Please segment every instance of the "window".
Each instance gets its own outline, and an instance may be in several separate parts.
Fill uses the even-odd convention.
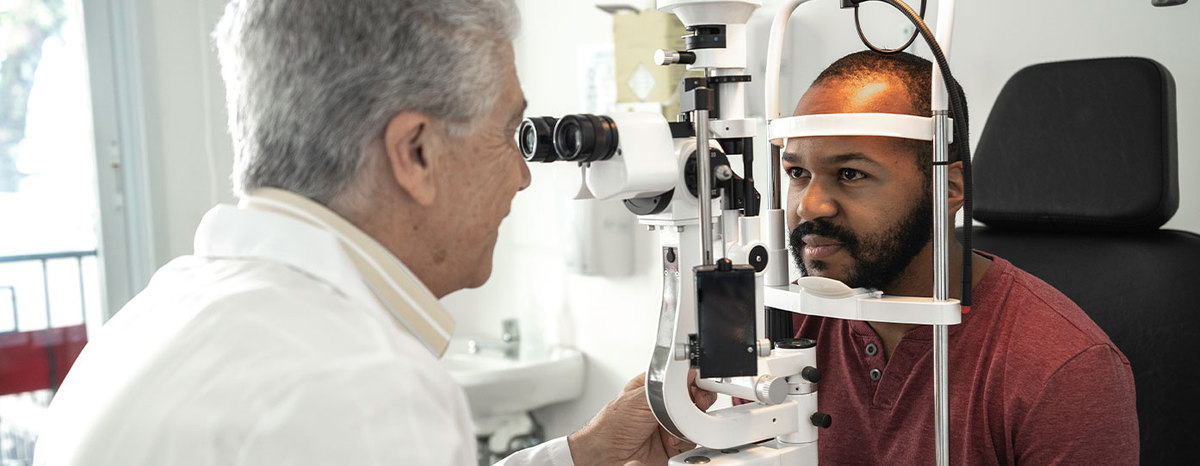
[[[0,464],[29,464],[45,407],[86,341],[86,321],[103,318],[97,250],[99,243],[99,197],[87,53],[81,0],[0,0]]]

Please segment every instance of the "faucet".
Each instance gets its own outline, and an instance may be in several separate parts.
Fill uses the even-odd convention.
[[[472,354],[476,354],[483,350],[492,349],[501,350],[507,359],[515,359],[519,358],[520,339],[518,323],[517,319],[506,319],[502,321],[502,333],[500,339],[470,339],[467,344],[468,353]]]

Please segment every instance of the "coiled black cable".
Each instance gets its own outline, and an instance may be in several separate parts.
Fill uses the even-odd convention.
[[[886,49],[875,46],[866,36],[862,28],[860,18],[858,5],[856,4],[854,10],[854,17],[856,30],[861,41],[871,50],[879,53],[888,54],[892,54],[901,52],[910,47],[921,32],[915,30],[906,42],[900,47],[893,49]],[[926,10],[926,0],[921,0],[919,15],[923,21]]]
[[[967,307],[971,305],[972,288],[972,229],[973,215],[970,144],[968,116],[963,89],[953,77],[947,60],[935,37],[923,20],[925,2],[922,0],[921,13],[917,13],[907,4],[900,0],[874,0],[884,2],[896,8],[910,20],[929,47],[942,74],[949,98],[950,115],[953,119],[954,129],[954,138],[959,144],[959,156],[963,164],[964,200],[963,208],[964,216],[963,228],[962,291],[961,305]],[[866,40],[859,26],[859,34],[865,45],[880,53],[894,53],[908,47],[912,42],[912,38],[905,46],[893,51],[883,51],[876,48]],[[856,26],[858,25],[857,9],[860,4],[868,0],[864,0],[855,4]]]

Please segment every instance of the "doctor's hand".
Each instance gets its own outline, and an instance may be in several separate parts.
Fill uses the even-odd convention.
[[[627,463],[653,465],[666,464],[670,457],[694,448],[694,444],[678,439],[659,426],[647,403],[645,385],[645,374],[639,374],[627,384],[617,398],[607,404],[584,428],[567,438],[573,460],[576,465],[623,465]],[[696,373],[693,369],[688,375],[688,386],[692,399],[701,410],[707,410],[716,399],[716,394],[702,390],[694,385]]]

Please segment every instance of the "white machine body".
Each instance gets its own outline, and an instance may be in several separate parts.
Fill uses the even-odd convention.
[[[612,159],[590,163],[584,170],[587,189],[596,199],[626,199],[657,195],[674,187],[679,173],[671,139],[662,135],[670,133],[667,122],[661,114],[648,112],[630,112],[609,115],[617,126],[619,146]]]
[[[709,111],[698,106],[688,114],[694,136],[673,138],[670,124],[661,116],[651,113],[610,114],[617,130],[618,149],[612,158],[580,165],[580,184],[572,190],[575,198],[656,200],[667,203],[660,209],[639,216],[639,222],[658,232],[663,260],[662,300],[656,341],[646,378],[648,403],[660,424],[671,434],[702,446],[672,458],[670,464],[816,465],[819,426],[828,426],[828,416],[816,411],[820,368],[816,367],[816,342],[790,342],[774,345],[763,339],[765,308],[844,319],[935,325],[939,329],[961,322],[961,310],[957,300],[885,296],[876,290],[852,289],[835,280],[809,276],[789,285],[786,226],[776,191],[770,206],[753,216],[742,216],[742,209],[730,207],[722,212],[722,199],[709,199],[705,190],[714,172],[709,156],[698,159],[699,199],[688,187],[688,160],[698,146],[720,151],[722,142],[738,144],[757,137],[758,118],[746,116],[747,22],[762,0],[658,0],[658,10],[676,15],[688,29],[723,30],[724,47],[696,47],[686,52],[660,51],[657,59],[665,63],[687,63],[688,69],[705,71],[705,85],[718,86],[719,116],[709,120]],[[704,412],[692,402],[686,381],[696,359],[704,357],[695,345],[698,332],[697,267],[713,265],[713,250],[734,263],[755,266],[753,302],[757,343],[753,376],[702,378],[696,384],[704,389],[745,399],[750,403]],[[806,0],[787,0],[780,8],[770,31],[765,95],[769,142],[782,148],[791,137],[852,135],[882,136],[932,141],[935,146],[948,144],[945,89],[939,68],[934,66],[934,117],[886,114],[840,114],[779,118],[779,73],[784,33],[792,12]],[[955,0],[939,1],[937,36],[943,48],[947,47]]]

